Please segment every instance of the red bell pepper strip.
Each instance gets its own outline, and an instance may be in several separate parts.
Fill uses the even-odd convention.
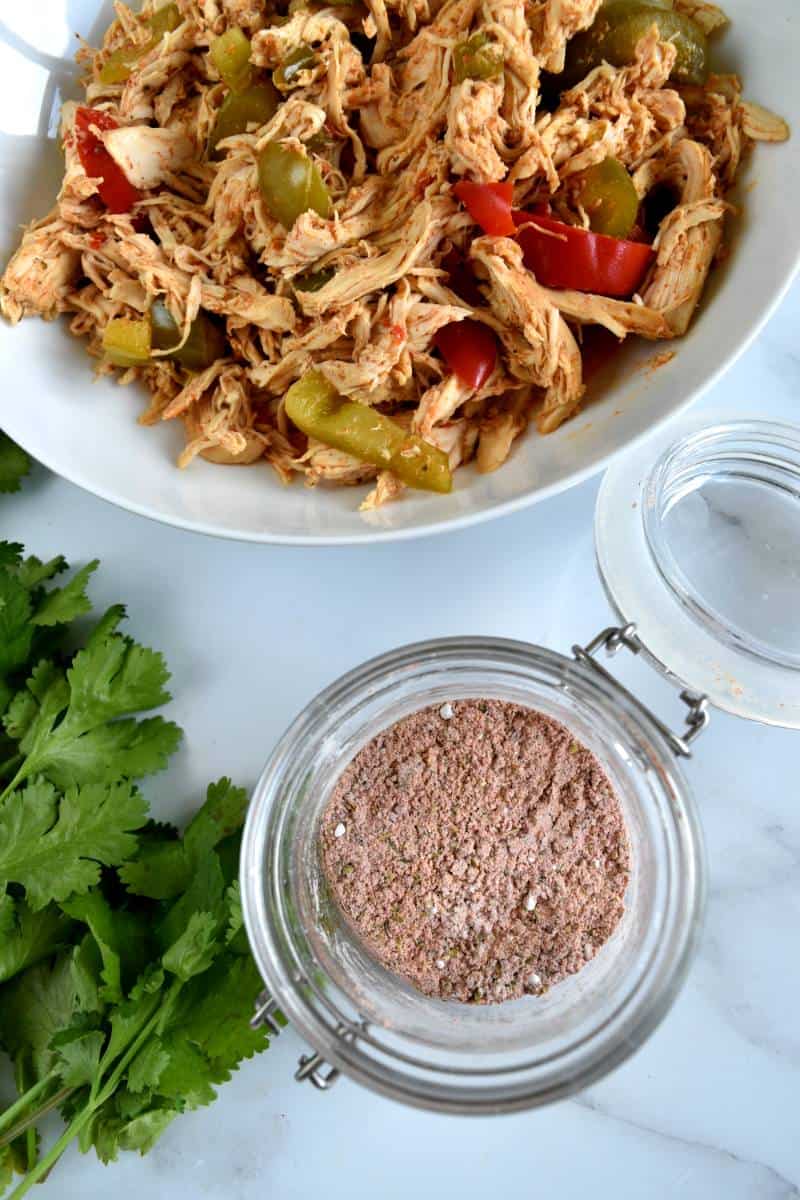
[[[118,214],[128,212],[141,197],[140,191],[131,185],[123,171],[114,160],[100,139],[93,131],[92,126],[102,131],[118,128],[118,122],[104,111],[79,106],[75,118],[75,136],[79,158],[87,176],[98,181],[98,191],[101,199],[110,213]]]
[[[651,245],[596,233],[561,222],[548,215],[515,211],[513,215],[517,225],[517,240],[523,251],[524,262],[534,273],[538,282],[544,286],[557,289],[572,289],[616,298],[629,297],[636,292],[655,256]]]
[[[485,233],[494,236],[505,236],[514,234],[515,226],[512,214],[513,186],[510,182],[484,184],[462,180],[454,185],[453,191],[457,198],[464,204],[473,220],[482,227]]]
[[[476,389],[480,388],[492,374],[497,359],[497,342],[493,332],[482,323],[469,318],[448,324],[439,329],[435,335],[434,342],[448,366],[463,382]]]

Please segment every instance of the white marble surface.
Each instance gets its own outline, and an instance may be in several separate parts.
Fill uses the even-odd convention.
[[[685,989],[660,1029],[632,1060],[580,1098],[525,1115],[469,1120],[408,1111],[342,1080],[328,1096],[291,1081],[301,1042],[288,1030],[263,1057],[246,1065],[212,1108],[182,1117],[145,1160],[129,1156],[108,1169],[73,1152],[58,1166],[42,1195],[85,1200],[201,1200],[312,1200],[399,1200],[490,1195],[628,1200],[767,1200],[800,1195],[800,1022],[800,807],[798,735],[716,714],[688,769],[705,825],[710,863],[710,903],[702,945]],[[174,674],[174,715],[186,729],[186,742],[171,771],[148,788],[156,811],[176,818],[188,813],[203,782],[225,772],[250,785],[281,728],[322,685],[363,658],[405,641],[460,632],[520,636],[563,650],[607,624],[609,613],[594,573],[591,528],[596,480],[512,518],[423,542],[330,551],[283,549],[217,542],[164,528],[118,511],[39,470],[19,497],[0,502],[0,534],[23,541],[42,557],[62,551],[76,563],[98,554],[103,566],[93,591],[98,605],[121,599],[129,605],[132,631],[166,651]],[[735,413],[795,421],[800,390],[800,285],[796,286],[757,343],[701,404]],[[619,663],[619,674],[667,714],[678,713],[669,689],[638,663]]]

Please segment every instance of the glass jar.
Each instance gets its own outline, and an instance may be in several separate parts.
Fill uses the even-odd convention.
[[[260,1017],[279,1008],[317,1053],[302,1060],[299,1073],[323,1088],[339,1070],[379,1092],[412,1105],[455,1113],[486,1113],[518,1110],[556,1100],[587,1086],[632,1054],[668,1011],[686,973],[700,925],[704,893],[704,857],[695,807],[675,757],[685,746],[579,648],[577,661],[534,645],[497,639],[455,638],[404,647],[361,666],[321,693],[299,716],[276,747],[254,793],[244,837],[241,872],[244,914],[251,947],[268,989]],[[492,1006],[453,1004],[425,997],[373,960],[341,916],[327,891],[317,850],[321,814],[344,766],[379,731],[419,708],[469,697],[494,698],[530,706],[565,724],[600,760],[620,800],[631,844],[632,869],[621,924],[591,963],[546,993]]]
[[[267,987],[255,1020],[273,1021],[278,1006],[316,1051],[302,1060],[297,1076],[325,1088],[340,1070],[381,1093],[420,1107],[459,1113],[505,1112],[540,1105],[583,1089],[632,1054],[666,1013],[686,973],[700,925],[704,894],[704,857],[695,806],[677,761],[707,722],[709,704],[748,719],[800,729],[800,627],[796,618],[800,570],[800,437],[794,428],[760,421],[711,423],[707,416],[689,416],[637,445],[609,467],[600,489],[595,515],[595,544],[600,578],[622,626],[605,631],[570,658],[533,645],[496,639],[458,638],[405,647],[366,664],[332,685],[307,707],[277,746],[254,793],[242,847],[242,897],[250,944]],[[326,890],[317,849],[320,816],[344,766],[377,733],[418,708],[462,698],[494,698],[528,705],[562,722],[599,758],[619,797],[630,839],[632,870],[622,922],[591,963],[544,994],[493,1006],[464,1005],[428,999],[377,964],[342,919]],[[661,673],[686,687],[687,729],[681,736],[668,728],[610,675],[593,655],[600,649],[642,652]]]

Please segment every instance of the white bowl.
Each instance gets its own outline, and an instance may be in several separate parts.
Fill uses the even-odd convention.
[[[757,334],[785,292],[800,261],[800,149],[800,75],[789,49],[800,44],[800,6],[796,0],[772,0],[768,11],[748,0],[723,0],[734,23],[717,45],[717,62],[742,74],[746,96],[778,111],[796,127],[795,138],[780,146],[758,145],[740,186],[742,213],[730,222],[731,257],[711,278],[701,311],[687,337],[670,345],[676,357],[655,371],[647,368],[663,344],[631,344],[595,384],[595,395],[579,417],[544,439],[531,430],[499,472],[481,477],[471,467],[457,472],[454,492],[444,498],[415,492],[367,517],[357,511],[365,489],[285,487],[266,465],[227,469],[200,461],[181,472],[173,464],[184,439],[177,423],[144,429],[135,423],[145,397],[106,380],[93,383],[91,364],[79,341],[70,337],[61,323],[47,324],[31,317],[16,328],[0,327],[0,361],[3,365],[2,427],[38,459],[69,480],[132,511],[192,530],[253,541],[323,544],[399,539],[457,527],[519,508],[569,487],[600,469],[614,455],[691,402],[720,376]],[[40,0],[26,4],[4,4],[0,24],[0,257],[12,251],[20,225],[47,212],[58,187],[61,162],[55,139],[61,99],[77,94],[72,61],[76,32],[95,42],[112,17],[111,0]]]

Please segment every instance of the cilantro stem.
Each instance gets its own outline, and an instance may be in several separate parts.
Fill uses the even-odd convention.
[[[92,1084],[88,1104],[94,1105],[103,1086],[103,1076],[113,1061],[107,1063],[108,1050],[99,1062],[94,1080]],[[143,1028],[148,1027],[152,1017],[158,1008],[160,996],[157,994],[152,997],[148,1007],[143,1011],[142,1022],[139,1026],[139,1032],[134,1036],[138,1039]]]
[[[24,761],[23,755],[18,753],[10,757],[1,764],[0,765],[0,778],[5,777],[11,769],[15,768]]]
[[[18,1200],[28,1192],[33,1185],[41,1180],[47,1173],[53,1164],[58,1161],[64,1151],[92,1115],[93,1110],[87,1107],[73,1119],[59,1139],[43,1158],[35,1166],[10,1196],[8,1200]]]
[[[25,1134],[25,1171],[31,1170],[37,1161],[38,1149],[38,1136],[35,1127],[31,1126],[27,1130]]]
[[[114,1094],[133,1057],[136,1056],[160,1020],[162,1014],[157,1010],[133,1040],[108,1078],[108,1082],[101,1090],[70,1123],[61,1135],[59,1139],[38,1162],[35,1167],[13,1191],[7,1200],[21,1200],[47,1173],[58,1161],[70,1143],[91,1119],[99,1108]],[[174,980],[179,986],[181,980]]]
[[[64,1088],[55,1094],[46,1102],[32,1113],[22,1118],[6,1133],[0,1138],[0,1150],[10,1143],[27,1130],[36,1125],[42,1118],[59,1105],[72,1094],[73,1088]],[[3,1122],[5,1122],[7,1114],[3,1114]]]
[[[105,1084],[96,1095],[73,1120],[62,1135],[9,1197],[8,1200],[20,1200],[38,1182],[46,1175],[97,1110],[114,1094],[128,1066],[156,1027],[162,1015],[157,1007],[120,1059]],[[182,984],[181,980],[175,980],[163,1001],[167,1006]]]
[[[21,1096],[8,1108],[0,1116],[0,1134],[5,1134],[7,1129],[14,1126],[21,1113],[27,1109],[47,1091],[58,1077],[57,1072],[51,1072]],[[22,1132],[29,1122],[27,1118],[22,1129],[12,1129],[12,1133],[0,1141],[0,1148]],[[38,1120],[38,1112],[33,1119]]]
[[[21,765],[10,782],[0,794],[0,802],[6,799],[6,797],[12,793],[21,781],[25,779],[28,773],[28,760],[23,760]]]
[[[94,1104],[94,1108],[100,1107],[116,1090],[127,1067],[146,1041],[161,1018],[160,1008],[169,1006],[173,995],[182,987],[182,981],[175,980],[167,993],[162,1006],[155,1011],[119,1061],[116,1067],[109,1077],[107,1082],[97,1095]]]

